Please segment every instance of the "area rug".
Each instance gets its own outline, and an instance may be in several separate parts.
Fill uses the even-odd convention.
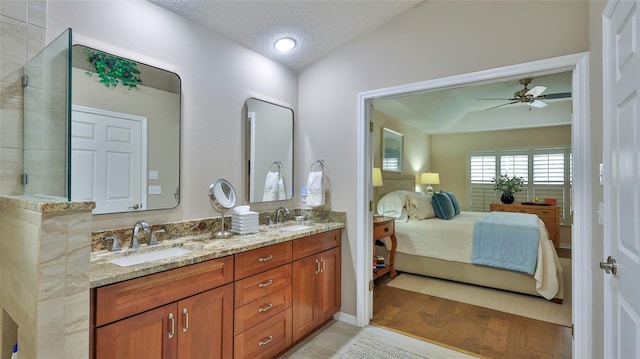
[[[570,327],[572,322],[571,313],[571,260],[566,258],[560,258],[564,277],[564,299],[562,304],[553,303],[541,297],[520,294],[444,280],[404,273],[387,283],[388,286],[429,295],[509,313],[564,326]]]
[[[345,352],[340,355],[339,359],[371,359],[388,358],[401,359],[399,358],[408,359],[429,359],[427,357],[390,345],[381,342],[367,336],[361,336],[354,343],[349,346]]]

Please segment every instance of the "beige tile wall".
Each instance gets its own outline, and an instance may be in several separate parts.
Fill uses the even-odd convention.
[[[0,169],[0,194],[13,195],[23,193],[19,180],[22,169],[22,113],[23,103],[21,83],[22,68],[25,63],[43,49],[46,41],[46,0],[1,0],[0,5]]]
[[[0,358],[9,359],[10,349],[18,336],[20,359],[48,358],[53,359],[85,359],[89,352],[89,275],[92,219],[91,208],[66,210],[69,202],[53,203],[54,210],[41,205],[37,202],[25,198],[0,198],[1,230],[0,270],[3,289],[0,295],[0,306],[3,311],[3,331]]]

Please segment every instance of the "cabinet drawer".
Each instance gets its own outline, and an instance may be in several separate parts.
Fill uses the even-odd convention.
[[[235,282],[235,308],[237,308],[286,287],[291,285],[291,264],[288,264]]]
[[[286,288],[279,290],[236,309],[234,315],[234,334],[239,334],[259,323],[260,323],[272,317],[286,309],[291,307],[292,300],[291,297],[292,290],[291,286],[287,286]]]
[[[289,346],[292,342],[292,328],[291,321],[292,313],[290,308],[234,337],[234,358],[238,359],[249,358],[254,359],[273,358]]]
[[[97,288],[96,293],[96,327],[190,296],[232,282],[233,278],[233,256],[221,258],[187,266]]]
[[[394,221],[390,221],[383,224],[378,224],[374,225],[374,234],[373,232],[374,239],[377,239],[387,237],[393,234],[394,232]]]
[[[543,217],[550,217],[554,219],[554,221],[558,214],[558,212],[557,210],[547,209],[536,209],[535,212],[535,214],[542,218]]]
[[[292,261],[292,249],[291,242],[284,243],[273,245],[237,254],[235,257],[235,279],[238,280],[276,267],[288,263]]]
[[[341,239],[341,229],[331,231],[322,233],[299,239],[293,241],[293,259],[295,260],[300,259],[319,252],[339,246]]]

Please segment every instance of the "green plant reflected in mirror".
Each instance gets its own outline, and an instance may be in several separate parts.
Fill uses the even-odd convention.
[[[87,62],[91,65],[92,71],[86,71],[87,75],[92,76],[96,72],[99,78],[99,82],[108,87],[115,87],[119,84],[129,89],[136,89],[138,84],[142,84],[140,77],[140,71],[135,61],[126,59],[110,54],[94,50],[86,47],[84,50]]]

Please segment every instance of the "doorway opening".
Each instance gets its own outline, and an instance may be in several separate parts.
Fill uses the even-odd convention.
[[[369,289],[372,278],[371,263],[373,252],[371,240],[373,234],[372,213],[369,207],[373,207],[372,166],[372,142],[369,127],[372,111],[372,102],[379,99],[399,96],[410,93],[435,90],[491,81],[498,81],[532,74],[539,75],[568,71],[572,71],[572,103],[573,115],[571,131],[572,135],[573,169],[572,197],[573,209],[572,240],[573,304],[572,315],[575,329],[573,351],[575,357],[582,357],[582,353],[590,353],[589,335],[591,331],[591,323],[589,319],[591,311],[591,274],[589,269],[588,260],[591,256],[589,225],[591,201],[591,183],[590,132],[589,113],[589,53],[581,53],[549,59],[404,85],[359,93],[358,100],[359,119],[358,126],[358,182],[366,185],[358,189],[357,224],[357,252],[356,256],[357,306],[356,324],[360,326],[368,325],[373,309],[373,295]]]

